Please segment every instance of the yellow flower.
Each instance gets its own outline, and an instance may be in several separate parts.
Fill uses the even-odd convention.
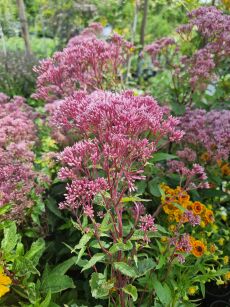
[[[203,228],[206,226],[204,221],[201,221],[200,226]]]
[[[213,233],[217,233],[219,228],[216,224],[212,224],[212,229]]]
[[[187,292],[188,292],[189,295],[194,295],[197,291],[198,290],[197,287],[191,286],[193,287],[189,287]]]
[[[229,262],[229,256],[224,256],[223,259],[224,264],[227,265]]]
[[[226,280],[230,280],[230,272],[227,272],[224,276],[225,281]]]
[[[160,240],[162,241],[160,242],[164,242],[163,243],[168,241],[168,238],[166,236],[162,236]]]
[[[210,247],[210,252],[213,253],[216,251],[216,248],[215,244],[212,244]]]
[[[218,241],[219,245],[223,246],[225,241],[225,239],[224,238],[220,238]]]
[[[227,221],[227,217],[226,213],[222,213],[221,216],[222,220],[226,222]]]
[[[176,225],[170,225],[169,228],[170,231],[173,232],[176,230]]]
[[[12,282],[11,278],[1,273],[0,276],[0,297],[1,297],[6,294],[6,293],[10,291],[9,286],[9,284],[10,286]]]

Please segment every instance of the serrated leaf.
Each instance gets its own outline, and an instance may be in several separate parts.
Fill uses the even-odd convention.
[[[15,247],[17,243],[19,236],[17,233],[17,230],[15,222],[12,222],[9,227],[5,228],[4,229],[4,237],[1,243],[1,248],[2,248],[4,253],[10,253]]]
[[[89,282],[90,284],[92,296],[97,299],[106,299],[109,294],[109,291],[113,288],[114,284],[113,281],[107,281],[105,276],[101,273],[94,272],[91,276],[91,278]]]
[[[86,246],[86,245],[92,237],[93,236],[93,232],[89,232],[85,234],[84,234],[81,238],[79,242],[73,249],[73,251],[78,250],[76,249],[80,249]]]
[[[25,258],[26,258],[32,261],[35,266],[37,265],[39,260],[45,249],[45,241],[41,238],[40,237],[37,241],[33,242],[29,251],[25,254]]]
[[[138,296],[137,290],[136,287],[130,284],[127,285],[123,288],[122,288],[124,292],[131,296],[134,302],[137,300]]]
[[[72,279],[69,276],[65,275],[59,276],[61,275],[53,274],[49,274],[42,282],[41,287],[41,291],[44,293],[48,293],[49,291],[52,293],[58,293],[67,289],[71,288],[75,288],[75,286]]]
[[[96,264],[98,262],[100,262],[105,259],[105,255],[102,253],[98,253],[94,255],[87,263],[83,268],[81,271],[82,272],[90,268]]]
[[[138,274],[138,278],[139,277],[146,274],[149,271],[155,268],[156,266],[156,262],[152,260],[154,259],[148,258],[144,258],[146,259],[138,260],[137,270]]]
[[[114,265],[115,269],[121,272],[123,275],[128,276],[132,278],[135,278],[137,275],[137,273],[135,269],[126,263],[122,262],[115,262]]]
[[[115,253],[121,250],[122,251],[128,251],[132,249],[133,247],[133,243],[132,245],[131,241],[127,241],[126,243],[120,242],[113,244],[113,246],[108,250],[112,253]]]

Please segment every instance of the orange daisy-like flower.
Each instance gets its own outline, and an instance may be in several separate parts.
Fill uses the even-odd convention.
[[[203,212],[204,208],[204,205],[201,203],[197,201],[195,201],[192,205],[192,210],[195,215],[199,215]]]
[[[186,191],[182,191],[178,196],[178,202],[182,204],[188,202],[190,199],[190,197]]]
[[[192,251],[191,251],[193,255],[197,257],[201,257],[204,254],[205,250],[205,246],[203,242],[199,240],[195,240],[193,241],[192,239],[191,243],[193,247]]]
[[[194,204],[190,201],[187,201],[185,204],[185,208],[190,211],[192,210],[192,205]]]
[[[201,160],[205,162],[210,160],[210,156],[208,152],[204,152],[201,156],[201,158],[200,156]]]
[[[230,168],[228,163],[224,164],[221,168],[221,172],[223,176],[230,176]]]
[[[212,210],[208,209],[206,209],[204,215],[205,221],[208,223],[213,223],[215,219],[214,220],[214,215]]]

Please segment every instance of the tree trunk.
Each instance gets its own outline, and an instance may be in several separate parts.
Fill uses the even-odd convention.
[[[147,19],[148,5],[148,0],[144,0],[143,15],[141,26],[140,41],[141,46],[144,47],[145,31]]]
[[[22,36],[25,44],[25,50],[27,55],[31,55],[32,53],[31,49],[29,36],[28,25],[26,15],[25,5],[23,0],[16,0],[19,12],[19,15],[21,27]]]

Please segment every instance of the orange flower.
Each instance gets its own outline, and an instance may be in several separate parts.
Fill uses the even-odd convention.
[[[205,216],[205,221],[208,223],[213,223],[214,221],[214,215],[212,210],[208,209],[205,210],[204,218]]]
[[[203,242],[199,240],[194,240],[194,241],[192,240],[191,242],[193,247],[192,251],[191,251],[193,255],[197,257],[201,257],[204,254],[205,250],[205,246]]]
[[[225,163],[221,168],[221,172],[223,176],[230,176],[230,168],[228,163]]]
[[[203,212],[204,208],[204,205],[201,203],[197,201],[195,201],[192,205],[192,210],[195,215],[199,215]]]
[[[201,156],[201,158],[200,156],[201,160],[205,162],[210,160],[210,156],[208,152],[204,152]]]
[[[192,204],[193,204],[190,200],[188,203],[187,201],[186,208],[186,209],[191,211],[192,209]]]
[[[181,203],[186,202],[190,200],[190,197],[187,192],[183,191],[178,195],[178,201]]]

